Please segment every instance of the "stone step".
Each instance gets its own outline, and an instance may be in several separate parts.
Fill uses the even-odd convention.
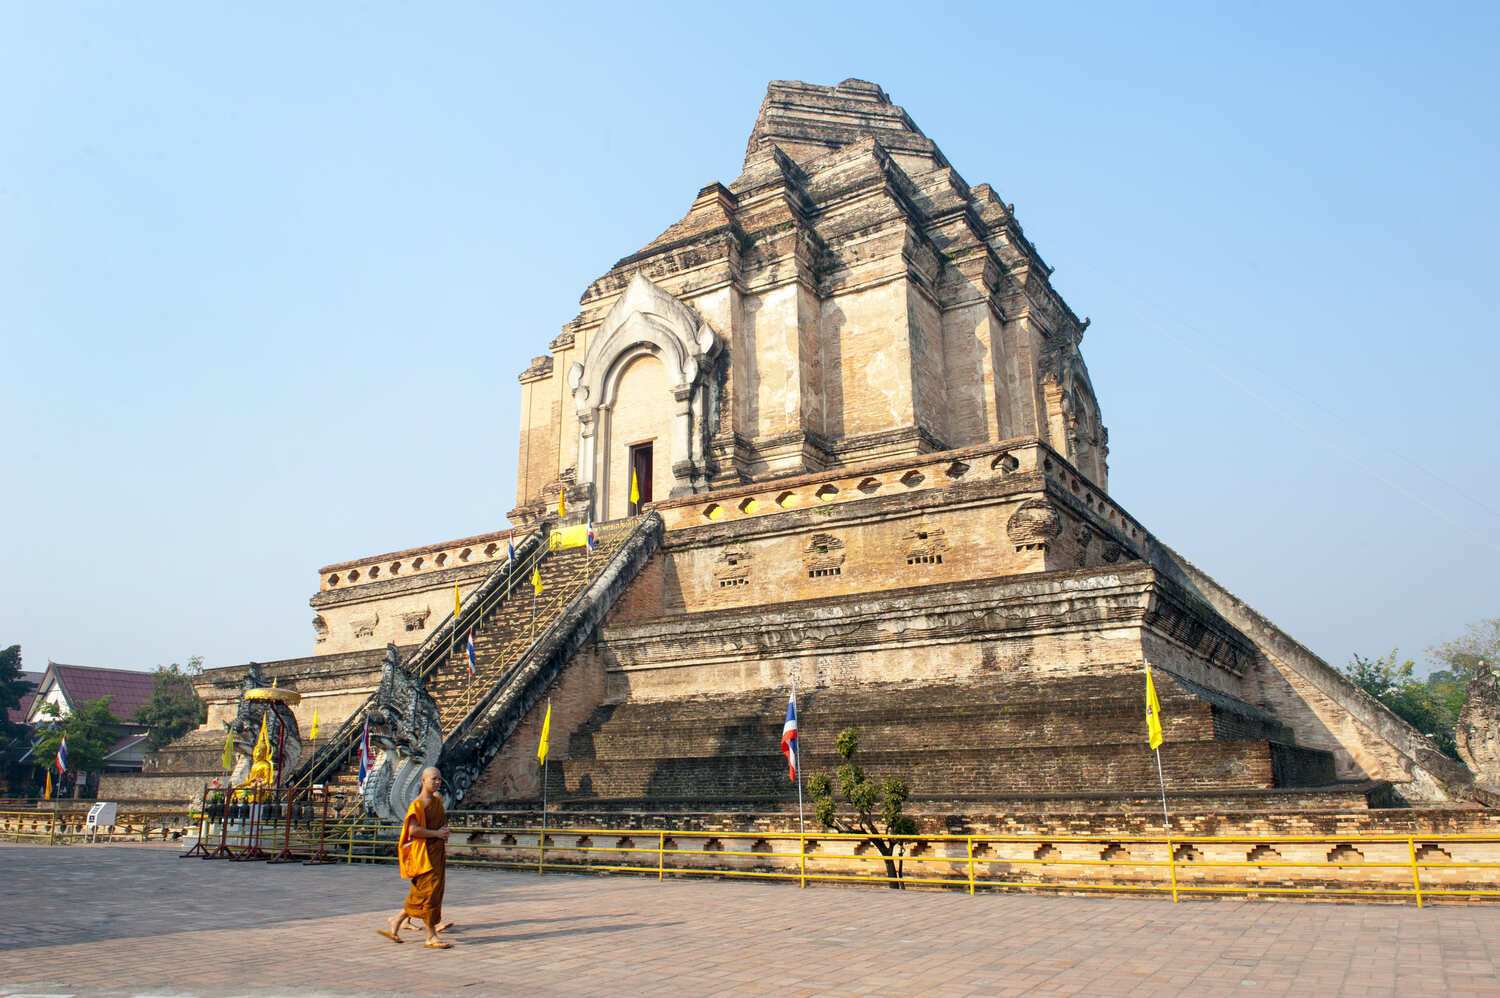
[[[1143,741],[1129,743],[1078,745],[1061,752],[1051,747],[885,751],[861,751],[856,758],[868,776],[878,782],[891,775],[901,778],[913,792],[928,796],[989,796],[1030,792],[1083,793],[1106,787],[1120,791],[1149,792],[1157,787],[1156,758]],[[628,760],[558,760],[550,766],[550,785],[558,799],[599,797],[713,801],[727,798],[777,796],[789,790],[786,765],[779,752]],[[1168,789],[1234,790],[1333,784],[1333,759],[1328,753],[1262,741],[1236,740],[1163,745],[1161,761]],[[805,774],[833,773],[840,761],[835,754],[809,752],[804,756]]]
[[[915,716],[898,716],[889,711],[844,711],[815,727],[815,720],[802,720],[800,728],[804,752],[833,752],[836,734],[848,725],[858,728],[863,745],[889,750],[920,749],[936,744],[995,749],[1017,747],[1085,745],[1145,740],[1146,726],[1141,703],[1107,701],[1076,706],[1032,705],[1020,709],[991,705],[966,711],[954,709]],[[782,721],[739,717],[716,720],[696,719],[689,723],[610,722],[595,730],[583,729],[569,738],[568,753],[572,759],[641,759],[708,754],[720,755],[779,751]],[[1231,723],[1240,720],[1202,702],[1178,704],[1162,718],[1165,737],[1172,742],[1212,741],[1217,738],[1265,737],[1279,733],[1264,726]]]
[[[1020,680],[997,676],[923,685],[877,684],[811,690],[799,699],[799,720],[805,752],[832,752],[836,733],[851,725],[860,731],[863,746],[887,751],[923,749],[934,744],[990,749],[1142,742],[1146,736],[1143,687],[1138,673]],[[778,751],[786,700],[780,692],[760,691],[750,694],[604,705],[569,738],[568,755],[575,759],[647,759]],[[1180,685],[1165,676],[1159,683],[1166,740],[1179,743],[1224,740],[1292,741],[1289,730],[1264,711],[1222,695]]]
[[[1139,672],[1095,674],[1044,679],[986,675],[962,682],[946,681],[915,686],[910,684],[867,684],[807,690],[799,694],[799,719],[815,722],[819,714],[831,715],[856,710],[900,716],[956,715],[989,706],[1026,711],[1059,708],[1076,712],[1086,704],[1112,702],[1140,714],[1144,710],[1144,688]],[[784,716],[787,694],[781,690],[652,701],[635,701],[607,706],[614,723],[686,724],[732,716],[778,719]],[[1210,702],[1227,712],[1239,713],[1274,726],[1277,722],[1263,711],[1223,694],[1182,686],[1159,673],[1157,687],[1165,716],[1172,705]]]
[[[1276,815],[1303,817],[1316,812],[1366,810],[1373,806],[1386,806],[1391,785],[1380,781],[1360,781],[1319,787],[1227,790],[1183,790],[1168,788],[1168,808],[1175,821],[1187,816],[1212,817],[1235,812],[1251,812],[1267,820]],[[911,814],[1034,814],[1087,816],[1107,813],[1140,812],[1161,820],[1162,800],[1159,790],[1109,793],[1038,793],[932,796],[913,793],[904,810]],[[703,803],[651,797],[548,799],[548,809],[576,814],[643,816],[702,813],[706,805],[723,812],[798,813],[796,790],[788,783],[777,795],[726,797]],[[506,805],[519,810],[540,810],[541,800],[515,800]],[[816,823],[804,803],[809,831]],[[614,821],[602,818],[594,824],[613,826]]]

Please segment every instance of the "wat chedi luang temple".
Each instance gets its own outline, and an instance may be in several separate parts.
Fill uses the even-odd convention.
[[[547,700],[552,706],[548,802],[562,814],[796,814],[797,795],[777,746],[789,687],[798,688],[806,771],[832,771],[838,730],[858,726],[867,771],[902,777],[913,791],[907,810],[947,824],[1075,819],[1115,828],[1162,818],[1158,777],[1143,718],[1144,663],[1152,664],[1166,725],[1161,760],[1167,792],[1183,821],[1299,823],[1480,820],[1473,778],[1428,740],[1169,547],[1108,493],[1108,432],[1081,348],[1088,325],[1061,298],[1011,206],[989,184],[970,185],[903,110],[875,84],[852,79],[833,87],[774,81],[754,121],[740,176],[699,189],[683,217],[588,286],[577,314],[520,373],[519,489],[508,530],[328,565],[319,571],[309,657],[259,664],[257,675],[301,694],[289,710],[304,733],[318,710],[322,736],[306,740],[291,780],[349,784],[353,742],[368,717],[387,778],[376,811],[401,813],[413,766],[438,765],[460,808],[528,809],[543,795],[535,748]],[[176,793],[210,773],[245,692],[245,666],[205,673],[209,722],[113,788],[118,797]],[[464,646],[474,636],[474,677]]]

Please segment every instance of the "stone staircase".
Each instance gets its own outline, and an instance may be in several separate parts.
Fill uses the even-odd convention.
[[[595,526],[597,544],[592,552],[577,548],[550,553],[537,564],[543,590],[536,594],[528,570],[516,572],[472,626],[475,648],[475,674],[470,678],[465,643],[468,627],[456,635],[450,655],[448,648],[425,675],[428,693],[438,705],[444,738],[452,734],[488,691],[499,685],[546,629],[609,562],[630,535],[637,520],[622,520]]]
[[[594,635],[608,612],[660,546],[665,528],[660,514],[652,512],[638,518],[609,525],[620,533],[602,536],[590,562],[564,562],[556,569],[561,581],[545,618],[539,606],[535,625],[530,623],[530,613],[497,616],[495,641],[500,647],[524,648],[519,657],[509,662],[497,654],[493,681],[467,683],[467,664],[458,667],[456,655],[434,685],[439,702],[459,705],[445,708],[444,743],[439,764],[456,800],[461,801],[505,742],[542,698],[574,656]],[[461,716],[460,724],[450,730],[445,719]],[[527,637],[519,640],[513,635],[524,626]]]
[[[490,715],[474,716],[499,700],[512,704],[526,700],[524,693],[542,677],[549,684],[562,664],[549,669],[524,668],[581,643],[661,540],[662,523],[658,514],[595,525],[596,542],[592,553],[583,548],[553,551],[547,535],[539,532],[527,536],[517,547],[516,564],[502,563],[468,595],[457,619],[451,616],[403,662],[404,669],[422,678],[439,711],[439,722],[445,741],[462,732],[458,754],[451,759],[447,741],[438,764],[447,773],[475,755],[489,757],[517,723]],[[292,785],[325,783],[334,791],[354,792],[357,782],[357,746],[373,697],[353,713],[333,736],[292,774]],[[475,673],[470,677],[465,641],[472,630],[476,654]],[[469,769],[456,780],[448,776],[459,795],[476,774]],[[601,576],[611,576],[607,603],[596,592]],[[519,676],[523,679],[521,696],[506,696]],[[530,580],[533,567],[541,577],[542,589],[538,594]],[[586,622],[584,636],[578,635],[578,622]]]
[[[1159,807],[1156,761],[1145,740],[1143,678],[1135,673],[1022,680],[987,676],[967,683],[883,684],[804,691],[798,698],[805,772],[832,773],[839,763],[833,742],[840,729],[858,727],[862,744],[857,759],[871,777],[900,776],[913,791],[913,801],[1017,802],[1022,799],[1069,798],[1083,807],[1105,806],[1106,799],[1138,798]],[[567,758],[554,760],[549,772],[549,796],[564,807],[796,807],[796,794],[778,747],[786,694],[779,691],[724,697],[604,705],[569,741]],[[1263,807],[1260,797],[1296,793],[1301,807],[1365,807],[1373,785],[1338,785],[1330,753],[1296,746],[1286,725],[1251,705],[1158,673],[1166,740],[1160,756],[1169,795],[1199,797],[1215,806]]]

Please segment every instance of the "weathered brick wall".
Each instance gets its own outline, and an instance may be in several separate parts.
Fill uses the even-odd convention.
[[[667,551],[651,565],[607,622],[601,637],[610,673],[609,700],[660,699],[785,687],[796,676],[801,687],[885,681],[938,681],[959,677],[1000,674],[1011,677],[1139,671],[1145,622],[1155,583],[1138,565],[1119,565],[1106,573],[1082,571],[981,580],[714,611],[646,617],[647,599],[659,595],[663,603],[685,587],[669,533]],[[1200,673],[1233,691],[1235,676],[1202,659]],[[764,577],[758,589],[795,592],[799,585]],[[909,578],[920,577],[924,566],[912,566]],[[851,533],[850,549],[864,543]]]
[[[1095,787],[1140,791],[1157,782],[1156,758],[1144,745],[1099,745],[979,750],[952,748],[929,752],[861,751],[860,761],[868,776],[878,781],[894,775],[932,796],[989,797],[1047,787],[1061,793],[1079,793]],[[708,757],[665,756],[654,759],[558,761],[551,776],[553,790],[570,796],[707,802],[744,797],[773,797],[784,793],[788,783],[775,755],[728,754]],[[1169,786],[1183,789],[1262,789],[1274,786],[1269,746],[1263,742],[1204,742],[1164,746],[1161,760]],[[832,773],[840,762],[836,755],[807,753],[808,770]]]
[[[861,731],[860,763],[875,780],[897,775],[923,798],[990,799],[1044,789],[1051,793],[1100,794],[1149,791],[1157,785],[1156,760],[1146,746],[1139,673],[1025,679],[989,677],[962,684],[847,686],[803,690],[800,700],[805,771],[832,772],[838,764],[833,738],[847,725]],[[550,792],[558,803],[598,799],[656,801],[691,807],[714,801],[786,799],[796,789],[787,783],[778,741],[786,693],[765,691],[708,697],[603,704],[590,716],[567,715],[567,741],[555,740]],[[1161,764],[1172,792],[1242,791],[1332,783],[1332,765],[1328,755],[1256,739],[1216,739],[1216,729],[1232,711],[1227,700],[1204,700],[1162,676],[1158,679],[1167,741]],[[496,772],[488,775],[484,802],[527,799],[540,792],[531,784]],[[579,703],[601,691],[603,666],[592,652],[568,669],[593,677]],[[1277,729],[1248,707],[1239,731]],[[536,740],[520,739],[529,750]]]
[[[548,693],[548,698],[531,710],[467,794],[467,803],[537,798],[541,793],[541,768],[536,755],[548,702],[551,706],[552,716],[549,736],[551,761],[566,758],[570,736],[593,715],[600,705],[604,691],[603,668],[596,655],[586,652],[575,658]]]

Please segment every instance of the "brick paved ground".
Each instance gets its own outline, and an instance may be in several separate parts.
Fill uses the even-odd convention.
[[[178,860],[174,849],[113,846],[56,848],[9,846],[0,849],[0,994],[343,995],[385,993],[452,995],[777,995],[1168,995],[1179,994],[1500,995],[1500,907],[1358,905],[1217,900],[1178,904],[1152,899],[808,889],[761,882],[684,882],[459,869],[450,871],[448,914],[463,924],[451,951],[425,951],[415,934],[399,947],[374,934],[405,893],[390,867],[309,867]]]

